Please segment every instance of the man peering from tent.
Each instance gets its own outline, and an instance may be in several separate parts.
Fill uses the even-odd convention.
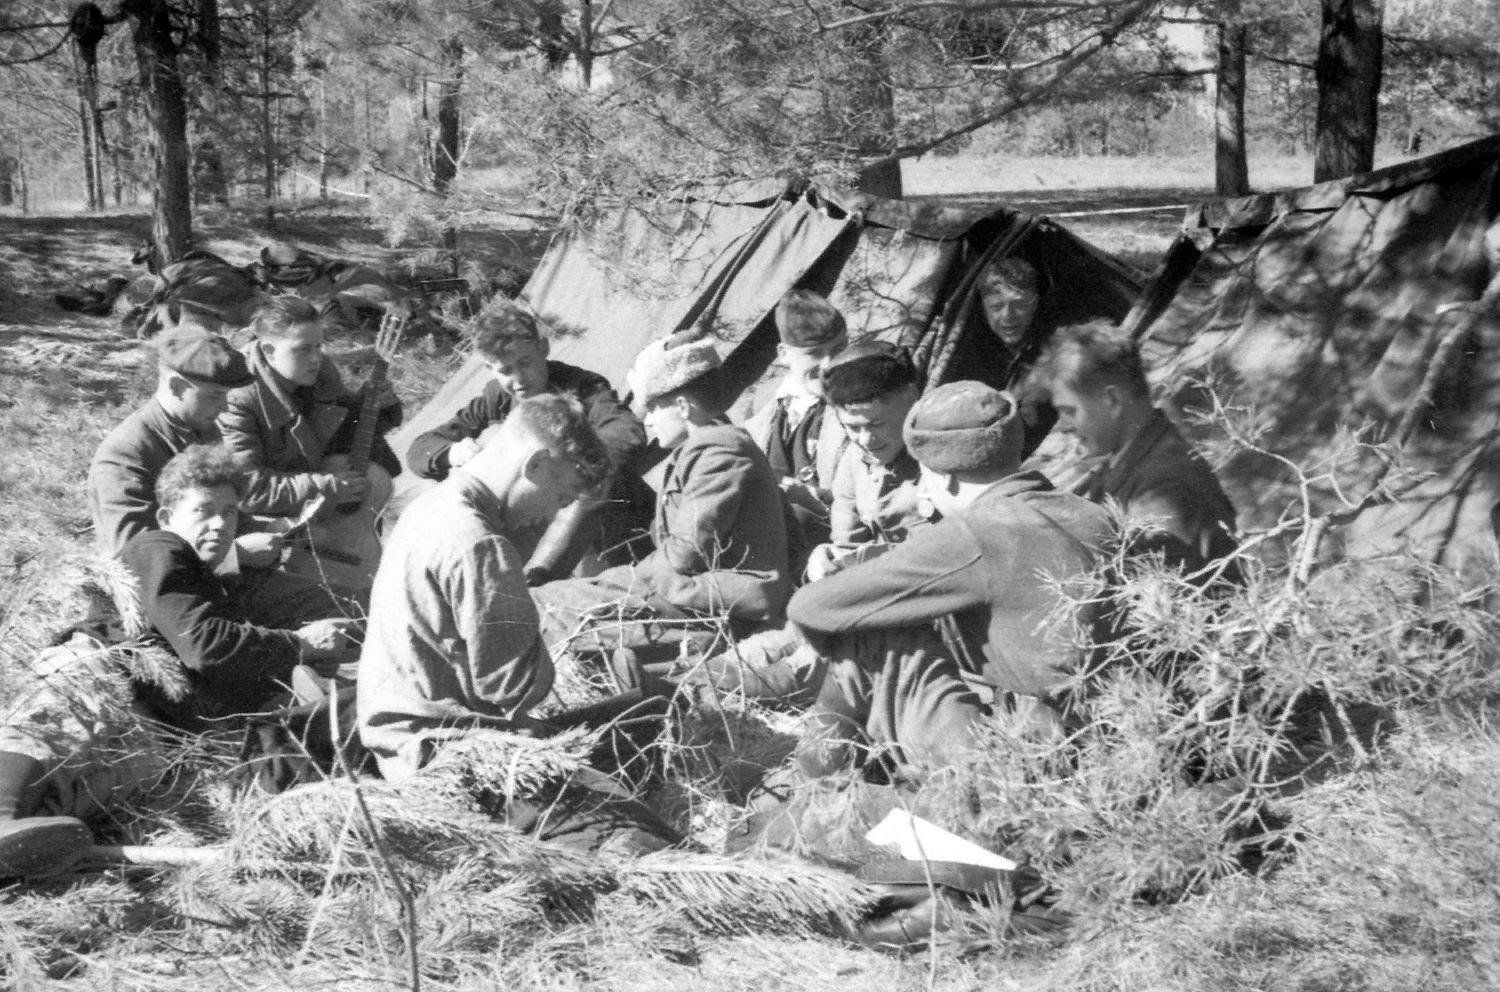
[[[339,461],[352,442],[361,397],[346,388],[335,364],[324,356],[325,325],[317,309],[305,299],[286,295],[274,297],[257,310],[251,326],[256,336],[249,352],[249,366],[255,381],[230,393],[228,407],[218,421],[226,445],[251,468],[243,508],[251,513],[295,517],[319,496],[341,505],[360,502],[370,489],[367,474],[350,470]],[[400,464],[381,435],[401,421],[401,405],[388,387],[382,398],[372,464],[393,475],[400,473]]]
[[[810,290],[793,289],[778,302],[774,316],[780,340],[776,354],[787,370],[770,401],[745,422],[745,428],[765,453],[780,481],[802,532],[796,541],[804,550],[825,542],[829,531],[828,509],[834,475],[847,441],[836,418],[828,417],[821,377],[823,365],[847,346],[848,336],[844,315],[823,296]]]
[[[79,631],[33,666],[34,680],[11,695],[0,731],[0,877],[49,873],[69,866],[93,840],[82,820],[150,788],[167,768],[145,726],[158,721],[192,732],[202,731],[206,721],[264,710],[290,699],[288,686],[311,684],[314,669],[329,674],[352,648],[350,622],[321,614],[310,600],[302,623],[291,629],[271,629],[252,624],[214,574],[233,543],[244,473],[221,448],[194,445],[170,459],[155,482],[159,529],[142,531],[127,541],[121,556],[134,584],[133,594],[150,638],[166,643],[181,665],[152,682],[132,678],[102,641]],[[41,810],[63,815],[36,817]]]
[[[1039,273],[1032,264],[1016,256],[1005,256],[989,261],[977,277],[977,290],[986,321],[991,330],[1012,353],[1018,353],[1025,347],[1027,334],[1034,322],[1041,300],[1042,285]]]
[[[745,431],[726,422],[721,415],[720,360],[711,341],[670,338],[651,342],[638,357],[630,377],[636,404],[643,409],[645,426],[670,453],[652,530],[655,550],[636,566],[618,566],[589,579],[561,580],[534,589],[549,643],[555,647],[638,647],[655,642],[664,631],[646,620],[667,620],[668,636],[681,635],[685,621],[727,619],[738,633],[781,621],[790,586],[787,556],[787,522],[780,490],[769,462]]]
[[[903,767],[944,765],[969,744],[970,727],[1003,698],[1032,697],[1044,720],[1056,719],[1054,695],[1085,659],[1076,631],[1049,622],[1063,604],[1053,583],[1089,571],[1113,532],[1105,510],[1075,495],[1057,491],[1038,472],[1019,473],[1022,427],[1012,398],[978,382],[963,381],[940,386],[915,403],[905,423],[904,441],[921,466],[921,488],[944,520],[920,530],[882,556],[801,588],[787,610],[800,633],[828,659],[828,668],[797,753],[803,774],[815,776],[882,759]]]
[[[1206,462],[1180,434],[1164,413],[1153,406],[1139,353],[1133,342],[1110,323],[1097,322],[1060,329],[1050,343],[1042,364],[1059,417],[1059,429],[1076,435],[1086,453],[1099,461],[1073,491],[1095,502],[1114,501],[1123,509],[1128,527],[1145,529],[1134,551],[1163,551],[1168,561],[1193,571],[1234,555],[1235,509]]]
[[[416,437],[406,455],[406,465],[420,477],[441,480],[477,453],[481,434],[490,426],[502,422],[519,400],[550,393],[571,397],[582,405],[589,422],[606,446],[616,469],[605,501],[580,501],[571,505],[554,521],[527,564],[528,581],[534,585],[568,575],[590,549],[612,565],[630,561],[630,543],[648,525],[652,495],[640,477],[637,462],[646,444],[645,430],[602,376],[568,364],[548,359],[549,345],[533,315],[515,304],[505,303],[487,310],[476,319],[471,339],[474,351],[486,363],[493,377],[482,393],[445,423]]]

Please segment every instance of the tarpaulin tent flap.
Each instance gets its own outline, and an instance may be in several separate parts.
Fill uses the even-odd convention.
[[[1457,565],[1464,556],[1495,557],[1488,515],[1500,489],[1500,459],[1492,426],[1500,409],[1500,375],[1486,371],[1500,362],[1500,311],[1469,318],[1476,323],[1458,329],[1436,312],[1445,303],[1474,299],[1495,276],[1488,239],[1495,238],[1500,136],[1465,152],[1309,191],[1294,191],[1274,201],[1282,212],[1250,210],[1245,201],[1208,206],[1197,215],[1205,225],[1222,224],[1190,273],[1164,270],[1174,285],[1148,288],[1148,294],[1173,293],[1157,320],[1140,328],[1143,351],[1157,383],[1210,378],[1238,390],[1220,400],[1256,411],[1266,448],[1302,463],[1338,472],[1339,485],[1314,492],[1319,512],[1358,499],[1382,478],[1383,458],[1345,453],[1338,428],[1353,428],[1370,418],[1391,428],[1407,413],[1437,355],[1454,354],[1460,366],[1431,370],[1439,387],[1404,454],[1405,490],[1393,503],[1368,512],[1346,535],[1347,548],[1387,550],[1396,543]],[[1254,457],[1241,457],[1230,463],[1225,481],[1248,527],[1265,526],[1285,508],[1288,480]]]

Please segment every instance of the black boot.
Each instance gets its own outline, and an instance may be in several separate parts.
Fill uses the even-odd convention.
[[[31,877],[59,873],[73,866],[87,851],[94,839],[90,830],[82,821],[72,817],[32,817],[44,772],[41,762],[22,754],[0,751],[0,878]]]

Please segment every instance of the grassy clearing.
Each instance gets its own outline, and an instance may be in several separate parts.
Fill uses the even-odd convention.
[[[1344,701],[1383,700],[1397,709],[1396,734],[1363,750],[1340,745],[1335,772],[1294,793],[1257,787],[1246,794],[1283,818],[1296,852],[1255,877],[1227,869],[1220,814],[1181,775],[1183,755],[1214,753],[1232,764],[1272,742],[1276,708],[1268,703],[1233,733],[1181,707],[1141,659],[1096,702],[1097,732],[1068,748],[1038,747],[1000,720],[985,758],[932,786],[926,800],[950,807],[971,835],[1041,864],[1080,920],[1071,940],[1002,939],[992,917],[908,960],[863,951],[828,937],[815,921],[819,899],[857,898],[804,873],[735,876],[709,854],[664,864],[558,858],[480,818],[468,785],[418,803],[368,798],[386,839],[415,838],[393,852],[413,890],[424,988],[675,989],[1122,989],[1477,989],[1500,983],[1500,862],[1491,835],[1500,817],[1500,740],[1487,717],[1494,667],[1488,615],[1471,589],[1417,602],[1407,571],[1391,573],[1294,588],[1276,571],[1260,576],[1226,612],[1158,610],[1161,632],[1221,650],[1208,691],[1231,689],[1247,661],[1269,668],[1281,690],[1320,678]],[[0,985],[125,989],[400,987],[408,980],[402,906],[347,800],[293,809],[243,801],[224,785],[231,750],[209,748],[191,759],[202,775],[196,803],[161,806],[108,827],[118,838],[193,845],[231,840],[250,856],[283,858],[275,872],[210,867],[166,872],[113,870],[0,892]],[[0,468],[0,665],[8,670],[80,609],[74,593],[89,540],[82,479],[95,444],[152,386],[147,354],[103,318],[75,318],[51,307],[52,283],[122,266],[141,218],[45,219],[0,227],[0,414],[7,456]],[[721,830],[741,783],[724,752],[785,750],[784,725],[752,712],[696,722],[676,762],[676,792],[658,797],[664,810],[707,840]],[[356,218],[302,216],[277,233],[321,251],[389,262],[421,257],[420,246],[389,247]],[[1187,184],[1124,192],[1107,185],[979,195],[1041,210],[1150,205],[1189,191]],[[1175,212],[1097,219],[1100,246],[1147,255],[1175,228]],[[457,362],[448,345],[428,342],[414,346],[397,369],[397,386],[414,409]],[[208,247],[245,261],[266,235],[224,220],[206,229]],[[489,264],[502,264],[539,238],[524,231],[471,240]],[[1145,578],[1135,592],[1145,605],[1168,603]],[[344,340],[334,350],[356,358],[364,343]]]

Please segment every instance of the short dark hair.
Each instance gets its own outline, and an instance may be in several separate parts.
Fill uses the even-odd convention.
[[[541,342],[542,337],[535,317],[525,309],[509,302],[490,307],[477,317],[470,332],[470,341],[475,353],[485,358],[501,359],[506,348],[519,341]]]
[[[822,377],[824,395],[828,403],[837,407],[869,402],[902,389],[918,386],[918,373],[906,348],[877,341],[859,343],[848,349],[826,368]]]
[[[686,396],[694,403],[705,410],[717,415],[725,410],[724,394],[725,390],[721,368],[713,368],[701,374],[689,382],[653,399],[650,403],[663,403],[668,402],[678,395]]]
[[[1041,275],[1036,266],[1020,256],[1008,255],[990,260],[981,270],[978,276],[978,282],[982,285],[994,282],[1002,282],[1014,289],[1040,295],[1043,288]]]
[[[247,483],[245,467],[222,445],[192,445],[170,459],[158,475],[155,485],[156,502],[160,508],[170,510],[191,490],[208,490],[224,486],[232,487],[237,497],[243,497]]]
[[[1093,394],[1110,385],[1121,387],[1136,397],[1145,398],[1151,395],[1139,351],[1134,342],[1115,325],[1103,319],[1058,329],[1049,343],[1042,361],[1047,383],[1065,383],[1079,392]]]
[[[589,421],[577,400],[559,395],[543,395],[526,399],[517,404],[512,414],[527,431],[553,451],[570,459],[577,469],[586,489],[596,488],[613,472],[614,466],[609,452]]]
[[[789,347],[803,348],[824,347],[847,335],[847,323],[842,313],[824,296],[809,289],[791,289],[776,304],[774,317],[780,340]]]
[[[324,318],[318,307],[304,298],[288,294],[283,294],[272,297],[258,307],[253,316],[251,326],[255,336],[260,339],[275,339],[287,337],[294,327],[311,324],[326,328]]]

